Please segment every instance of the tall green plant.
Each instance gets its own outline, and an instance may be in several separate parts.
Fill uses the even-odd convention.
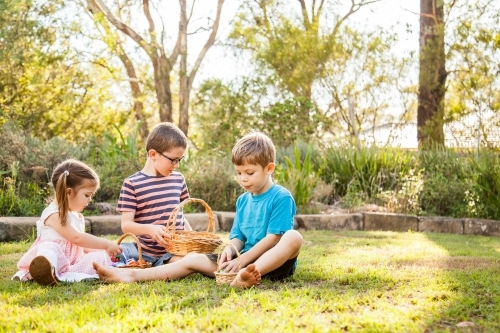
[[[141,169],[145,160],[146,153],[141,154],[138,141],[139,129],[139,124],[134,133],[125,136],[116,125],[115,128],[118,134],[117,136],[110,133],[105,133],[101,141],[95,140],[92,144],[91,154],[88,159],[88,163],[94,166],[100,177],[107,186],[101,186],[101,188],[96,194],[95,201],[114,201],[118,199],[120,189],[124,179]]]
[[[419,151],[419,160],[420,168],[424,170],[424,180],[423,189],[420,198],[420,203],[424,214],[429,215],[444,216],[463,217],[469,215],[467,205],[468,199],[465,191],[473,189],[474,175],[469,156],[465,154],[446,149],[436,147],[433,149]]]
[[[350,148],[329,148],[325,153],[325,166],[321,175],[324,181],[333,185],[337,195],[343,197],[349,193],[357,192],[358,198],[363,192],[363,197],[367,199],[375,198],[380,191],[391,190],[396,188],[400,182],[400,175],[408,174],[411,169],[414,169],[415,157],[412,152],[408,152],[397,149],[389,149],[367,148],[358,149]]]
[[[293,164],[289,157],[285,156],[284,157],[286,164],[286,168],[278,164],[275,174],[277,182],[289,190],[292,194],[297,205],[302,206],[308,204],[311,198],[314,188],[319,180],[319,173],[314,170],[309,149],[306,154],[303,161],[301,160],[300,151],[298,146],[296,143],[294,150],[294,161]]]
[[[0,179],[0,216],[35,216],[40,214],[43,208],[47,191],[41,190],[38,187],[35,183],[31,183],[24,185],[18,181],[18,177],[20,168],[18,161],[14,161],[10,166],[9,170],[0,172],[4,175],[11,174]],[[24,194],[21,192],[29,192]]]
[[[475,172],[473,186],[468,190],[467,205],[469,209],[469,213],[473,216],[486,218],[500,220],[500,158],[494,154],[489,153],[481,154],[481,158],[477,161],[471,157],[469,160],[473,167]]]

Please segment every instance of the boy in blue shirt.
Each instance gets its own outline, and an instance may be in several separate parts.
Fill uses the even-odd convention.
[[[240,259],[242,268],[230,286],[237,288],[247,288],[260,283],[262,277],[274,280],[281,280],[294,274],[297,264],[297,259],[303,240],[302,235],[293,229],[293,219],[296,212],[296,205],[289,191],[272,182],[272,174],[275,169],[275,148],[270,138],[261,133],[253,132],[238,140],[232,151],[232,161],[238,176],[238,183],[248,191],[237,199],[235,219],[230,234],[230,242],[241,252]],[[221,255],[219,268],[217,265],[217,256],[192,253],[173,263],[148,269],[136,270],[131,269],[121,270],[96,264],[94,266],[101,279],[112,282],[130,282],[154,280],[169,280],[181,278],[196,272],[209,276],[214,277],[214,271],[223,269],[227,272],[238,272],[238,264],[233,248],[228,245]]]

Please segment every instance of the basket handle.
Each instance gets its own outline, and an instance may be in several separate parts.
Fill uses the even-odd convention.
[[[167,233],[171,233],[172,237],[175,233],[176,228],[176,223],[178,211],[183,208],[186,204],[191,203],[200,203],[204,207],[206,212],[208,216],[208,221],[207,232],[215,233],[215,219],[212,211],[210,207],[204,200],[196,198],[188,198],[179,204],[172,212],[166,224],[165,231]]]
[[[138,250],[139,264],[139,265],[141,268],[145,268],[142,257],[142,248],[140,242],[136,236],[132,233],[124,233],[117,241],[118,246],[122,241],[124,239],[129,236],[133,238],[136,242]]]
[[[240,254],[238,250],[235,245],[231,243],[228,243],[223,246],[222,246],[220,251],[219,251],[217,259],[217,270],[219,267],[219,263],[221,254],[228,245],[232,246],[234,249],[237,256],[238,264],[238,271],[241,270],[241,265]]]

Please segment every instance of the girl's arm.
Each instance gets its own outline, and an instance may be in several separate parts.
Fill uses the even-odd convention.
[[[87,253],[92,252],[103,251],[100,249],[84,248],[84,252]]]
[[[67,222],[65,226],[62,226],[60,222],[59,216],[57,213],[49,216],[45,221],[45,225],[52,227],[56,232],[64,238],[71,243],[85,248],[92,249],[102,249],[107,251],[110,256],[115,256],[121,253],[121,246],[109,240],[102,238],[86,233],[78,231],[71,223]]]

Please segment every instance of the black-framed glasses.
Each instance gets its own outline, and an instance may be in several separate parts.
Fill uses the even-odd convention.
[[[173,159],[167,156],[160,152],[158,152],[160,155],[166,158],[171,161],[171,164],[174,165],[179,165],[182,160],[184,157],[183,155],[181,158]]]

